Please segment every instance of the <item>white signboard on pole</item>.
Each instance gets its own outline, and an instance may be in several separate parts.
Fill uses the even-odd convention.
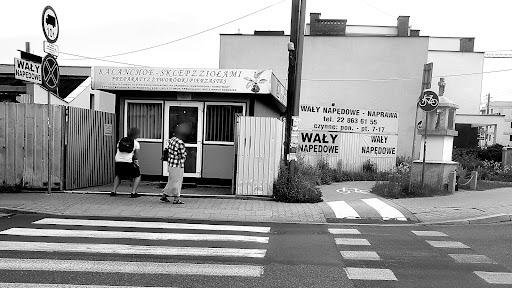
[[[376,110],[356,109],[344,107],[333,107],[303,104],[300,107],[300,114],[301,122],[299,126],[299,130],[311,130],[332,131],[354,133],[390,134],[394,135],[398,134],[398,112]]]
[[[44,41],[43,49],[45,53],[51,54],[55,56],[56,57],[58,57],[59,53],[59,49],[57,45],[51,43],[46,41]]]
[[[26,60],[22,59],[14,58],[15,78],[18,79],[39,84],[42,84],[41,68],[41,64]]]
[[[155,91],[203,92],[244,93],[271,94],[271,80],[272,74],[271,70],[226,69],[192,69],[143,67],[139,68],[113,67],[93,67],[92,76],[92,88],[106,90],[132,90]]]

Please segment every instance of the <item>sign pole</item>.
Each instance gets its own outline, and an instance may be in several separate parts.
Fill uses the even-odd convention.
[[[47,194],[51,194],[52,173],[52,159],[51,155],[52,149],[52,137],[51,112],[51,94],[49,90],[47,90],[47,94],[48,112],[48,189]]]
[[[421,181],[421,186],[423,189],[424,185],[425,168],[426,160],[427,142],[428,120],[430,112],[426,112],[425,123],[423,150],[422,168]]]

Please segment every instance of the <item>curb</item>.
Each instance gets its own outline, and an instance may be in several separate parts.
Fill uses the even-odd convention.
[[[214,195],[194,194],[190,194],[182,193],[179,197],[186,198],[200,198],[215,199],[248,200],[271,201],[275,201],[273,198],[265,196],[259,196],[237,195]],[[59,194],[63,193],[72,194],[96,194],[101,195],[108,194],[111,192],[103,191],[99,191],[77,190],[65,190],[63,191],[52,191],[52,194]],[[159,193],[150,193],[140,192],[139,195],[144,196],[152,196],[156,197],[157,196],[159,197],[163,194]],[[22,193],[45,193],[45,191],[28,191],[22,190]],[[117,195],[130,195],[130,192],[118,192]]]
[[[478,217],[462,219],[452,220],[441,221],[429,222],[425,222],[419,223],[422,225],[448,225],[467,224],[465,225],[474,224],[491,224],[495,223],[508,222],[512,221],[512,215],[508,214],[497,214],[493,215],[483,216]]]
[[[173,221],[173,220],[182,221],[203,221],[226,222],[232,222],[255,223],[290,224],[318,225],[325,225],[329,223],[323,222],[301,222],[283,221],[268,219],[255,221],[251,220],[222,219],[210,219],[190,218],[168,217],[160,217],[156,216],[152,217],[144,216],[114,216],[91,214],[75,214],[47,212],[32,210],[29,209],[11,208],[0,207],[0,215],[8,216],[12,216],[17,214],[32,215],[36,214],[45,215],[49,215],[65,217],[91,217],[104,218],[127,219],[132,219],[134,218],[148,220],[153,220],[155,219]]]

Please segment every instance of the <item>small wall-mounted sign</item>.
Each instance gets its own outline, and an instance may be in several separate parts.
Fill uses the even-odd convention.
[[[111,124],[104,124],[104,136],[112,136],[113,130],[113,125]]]

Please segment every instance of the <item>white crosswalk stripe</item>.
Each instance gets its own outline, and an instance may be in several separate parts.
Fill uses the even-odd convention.
[[[384,220],[388,220],[392,219],[402,221],[407,221],[407,218],[397,209],[377,198],[372,198],[368,199],[362,199],[362,201],[366,203],[368,205],[373,208],[380,214],[383,219]]]
[[[264,266],[256,264],[221,263],[219,259],[261,259],[265,257],[269,240],[270,227],[260,226],[227,225],[151,222],[75,219],[45,218],[32,223],[36,228],[15,227],[0,231],[0,251],[10,252],[17,251],[21,253],[32,252],[41,252],[52,253],[52,259],[46,259],[45,255],[32,259],[0,258],[0,271],[44,271],[78,273],[88,272],[97,273],[148,274],[173,275],[185,275],[249,278],[262,277],[264,273]],[[161,262],[118,261],[90,260],[91,255],[109,255],[127,255],[184,257],[175,263]],[[116,287],[137,288],[136,286],[108,286],[34,283],[0,283],[0,287],[13,288],[23,287],[32,288],[112,288]],[[59,253],[73,253],[81,258],[87,255],[87,260],[59,259]],[[144,245],[132,245],[133,241],[137,241]],[[50,230],[47,225],[55,225]],[[187,229],[189,233],[180,233]],[[149,232],[143,229],[154,229]],[[133,231],[139,228],[143,231]]]
[[[406,216],[396,208],[377,198],[367,198],[369,199],[364,199],[349,201],[332,201],[327,203],[334,213],[337,219],[358,219],[375,218],[374,214],[378,213],[383,220],[389,220],[406,221],[408,220]],[[359,212],[353,207],[358,207]]]
[[[154,274],[198,275],[219,276],[229,276],[260,277],[263,273],[263,267],[254,265],[236,265],[214,264],[178,263],[129,262],[113,261],[91,261],[69,260],[37,259],[22,259],[0,258],[0,270],[13,270],[64,271],[108,273]]]
[[[198,224],[178,223],[156,222],[144,222],[128,221],[106,220],[71,219],[51,218],[45,218],[33,223],[34,224],[60,225],[75,226],[85,226],[108,227],[137,228],[171,229],[181,229],[204,230],[227,231],[249,232],[260,233],[270,233],[270,227],[248,226],[224,225]]]
[[[268,243],[270,237],[235,235],[209,234],[192,234],[170,233],[159,233],[137,232],[111,231],[70,230],[50,229],[13,228],[0,232],[0,235],[34,236],[43,237],[72,237],[87,238],[130,239],[153,240],[166,240],[189,241],[222,241],[245,242]]]

